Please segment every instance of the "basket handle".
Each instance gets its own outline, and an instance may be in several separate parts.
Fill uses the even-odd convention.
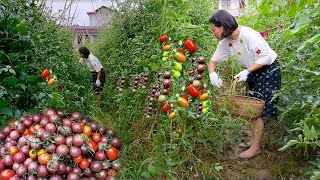
[[[230,92],[231,94],[235,94],[235,91],[237,83],[239,79],[240,78],[236,78],[236,80],[235,78],[230,87]]]

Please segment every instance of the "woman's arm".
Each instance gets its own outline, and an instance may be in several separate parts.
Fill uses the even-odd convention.
[[[262,68],[264,65],[258,64],[254,64],[248,68],[246,69],[249,70],[251,72],[253,72],[257,70]]]
[[[101,73],[101,69],[98,73],[97,71],[97,79],[100,80]]]
[[[209,74],[213,72],[215,72],[216,64],[219,62],[209,61],[208,68]]]

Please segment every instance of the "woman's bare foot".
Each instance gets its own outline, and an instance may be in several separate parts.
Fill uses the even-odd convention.
[[[239,144],[239,147],[244,148],[250,148],[251,147],[251,143],[253,142],[249,141],[251,142],[244,142]]]
[[[260,154],[261,153],[261,149],[257,149],[249,148],[249,149],[243,152],[238,156],[243,159],[247,159],[252,158]]]

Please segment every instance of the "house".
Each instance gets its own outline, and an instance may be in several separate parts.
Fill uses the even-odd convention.
[[[244,14],[247,8],[248,2],[249,4],[248,0],[218,0],[218,9],[226,10],[227,11],[235,17],[238,17]],[[257,2],[261,2],[261,0],[254,0]]]
[[[101,6],[101,7],[92,12],[86,12],[89,17],[89,26],[72,26],[71,29],[75,32],[76,36],[76,38],[74,41],[75,46],[77,47],[81,45],[86,42],[92,42],[93,40],[99,33],[103,27],[109,25],[112,19],[112,18],[117,11],[111,8],[105,6]]]

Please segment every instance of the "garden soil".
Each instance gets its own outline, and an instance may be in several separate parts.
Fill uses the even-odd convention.
[[[296,166],[289,156],[291,155],[286,152],[280,152],[277,150],[283,146],[279,142],[282,138],[284,130],[283,127],[275,122],[275,120],[269,120],[265,125],[265,133],[263,139],[262,153],[254,158],[248,159],[241,159],[238,157],[240,153],[247,149],[239,147],[238,143],[231,143],[226,146],[224,151],[223,158],[221,164],[223,166],[223,170],[221,176],[223,179],[230,180],[242,179],[259,180],[297,179],[299,179],[295,175],[288,173],[288,169]],[[250,127],[243,127],[241,131],[242,138],[244,142],[249,142],[251,134]]]

